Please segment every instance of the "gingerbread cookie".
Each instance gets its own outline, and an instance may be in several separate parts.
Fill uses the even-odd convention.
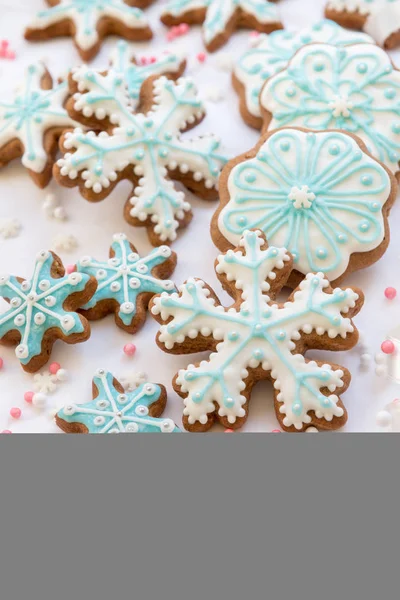
[[[117,44],[111,55],[111,68],[117,72],[123,73],[129,95],[136,110],[139,101],[141,86],[147,78],[155,76],[165,75],[172,79],[176,80],[183,74],[186,67],[186,60],[176,53],[164,52],[161,56],[153,58],[140,62],[135,51],[127,42],[120,40]]]
[[[254,29],[261,32],[269,33],[282,27],[276,6],[267,0],[170,0],[163,13],[161,19],[164,24],[170,27],[181,23],[196,24],[203,24],[203,34],[206,47],[209,52],[214,52],[227,42],[235,30],[240,27]]]
[[[143,383],[131,393],[125,393],[123,386],[110,373],[100,368],[93,380],[93,401],[84,405],[69,404],[56,415],[56,424],[67,433],[136,433],[163,433],[180,432],[173,420],[161,417],[166,405],[167,399],[165,386],[149,383]]]
[[[129,333],[134,334],[142,327],[145,321],[148,304],[153,296],[164,291],[172,292],[176,289],[173,281],[162,280],[171,275],[176,265],[177,255],[167,246],[159,247],[142,259],[124,234],[115,234],[108,261],[100,262],[90,257],[84,257],[77,263],[77,271],[96,278],[98,282],[97,290],[89,301],[80,311],[88,320],[98,320],[111,313],[115,313],[115,320],[117,325]]]
[[[312,426],[322,429],[336,429],[344,425],[347,418],[346,411],[337,393],[346,391],[351,379],[349,372],[336,365],[308,360],[303,355],[309,349],[348,350],[357,343],[358,333],[350,319],[359,312],[363,302],[362,294],[359,290],[337,288],[333,290],[322,273],[307,275],[285,304],[277,303],[276,297],[288,280],[293,266],[290,254],[283,248],[269,247],[261,231],[246,231],[237,249],[220,256],[216,262],[216,271],[223,288],[234,298],[234,304],[228,309],[224,308],[211,288],[201,280],[191,279],[180,288],[179,294],[163,294],[152,300],[152,313],[162,326],[157,337],[157,344],[168,353],[183,354],[212,351],[210,358],[179,372],[174,381],[174,387],[184,400],[184,427],[191,431],[207,431],[217,418],[225,427],[238,428],[244,425],[247,419],[252,388],[259,380],[268,379],[274,384],[276,413],[280,424],[286,431],[303,431]]]
[[[97,286],[96,279],[85,274],[75,273],[67,275],[60,259],[52,252],[42,251],[37,255],[32,280],[27,280],[17,277],[6,275],[0,276],[0,295],[10,303],[10,310],[0,315],[0,343],[9,346],[17,345],[15,353],[25,371],[33,373],[39,370],[49,359],[54,342],[59,339],[69,344],[73,344],[86,341],[90,336],[90,329],[87,320],[75,311],[92,297]]]
[[[397,195],[397,183],[389,170],[370,156],[361,141],[345,132],[331,131],[314,133],[306,130],[288,128],[265,134],[253,150],[231,161],[224,170],[220,183],[221,204],[214,217],[211,229],[213,239],[220,251],[236,247],[246,229],[262,229],[270,245],[288,248],[294,260],[294,268],[288,282],[294,288],[307,273],[321,271],[334,284],[338,284],[352,271],[369,266],[378,260],[387,249],[390,238],[388,215]]]
[[[343,26],[358,29],[362,29],[373,37],[377,43],[387,49],[392,49],[400,44],[400,0],[328,0],[325,13],[327,17],[332,19]]]
[[[357,44],[343,48],[322,44],[310,44],[299,50],[284,70],[267,80],[260,96],[261,109],[264,120],[264,127],[271,130],[288,126],[304,127],[315,130],[342,129],[359,136],[366,145],[369,152],[395,173],[399,170],[400,148],[400,73],[392,64],[387,53],[375,45],[365,44]]]
[[[58,37],[71,36],[82,59],[88,61],[95,57],[99,51],[104,37],[115,34],[132,41],[151,40],[152,33],[145,16],[138,6],[145,7],[153,0],[47,0],[49,8],[39,12],[25,32],[26,39],[32,41],[42,41]]]
[[[297,32],[283,31],[277,31],[268,35],[262,35],[255,39],[251,48],[243,54],[235,65],[233,73],[233,85],[240,97],[240,110],[243,118],[247,124],[261,130],[262,122],[259,98],[262,87],[266,80],[286,67],[288,63],[298,49],[307,44],[315,42],[323,42],[338,46],[345,46],[357,43],[374,43],[372,38],[365,34],[346,30],[334,22],[326,19]]]
[[[0,101],[0,169],[14,159],[22,157],[22,163],[27,169],[34,182],[42,189],[47,186],[52,176],[52,169],[58,149],[58,141],[64,130],[78,125],[70,117],[63,106],[69,94],[67,82],[63,82],[53,85],[52,77],[43,64],[38,64],[27,67],[26,80],[18,91],[13,101]]]
[[[192,216],[190,204],[186,201],[184,193],[176,189],[171,180],[177,180],[206,200],[214,200],[218,197],[217,186],[220,171],[226,160],[219,152],[220,142],[212,133],[191,139],[182,139],[179,133],[191,129],[203,119],[205,112],[194,85],[190,79],[181,78],[176,83],[163,76],[157,79],[151,78],[143,84],[139,103],[142,112],[133,114],[123,77],[112,69],[106,75],[83,66],[72,73],[70,80],[70,86],[73,97],[68,104],[69,114],[95,130],[103,129],[102,134],[84,133],[79,129],[66,134],[62,141],[62,148],[66,154],[55,166],[54,173],[58,183],[68,187],[79,186],[82,195],[91,202],[97,202],[108,196],[120,180],[129,179],[134,185],[133,195],[128,200],[125,207],[125,219],[133,225],[146,227],[152,244],[157,245],[171,242],[177,238],[177,228],[188,225]]]

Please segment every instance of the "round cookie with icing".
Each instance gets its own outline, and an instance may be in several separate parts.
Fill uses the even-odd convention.
[[[114,70],[104,73],[82,66],[70,75],[70,90],[73,95],[67,105],[70,116],[100,133],[92,131],[85,133],[78,128],[64,136],[60,143],[66,156],[57,162],[53,173],[60,184],[69,187],[78,186],[83,196],[91,202],[97,202],[108,196],[120,180],[127,179],[135,186],[125,206],[125,219],[133,225],[146,227],[153,246],[173,242],[177,237],[177,230],[190,222],[192,216],[190,204],[186,200],[185,194],[174,186],[173,181],[178,181],[205,200],[215,200],[218,196],[217,188],[220,171],[226,160],[220,151],[220,141],[214,134],[206,134],[196,138],[182,138],[180,133],[190,130],[204,118],[205,110],[191,79],[181,78],[175,82],[165,77],[147,79],[141,89],[139,104],[140,112],[133,112],[132,105],[123,76]]]
[[[164,292],[172,293],[176,289],[173,282],[164,279],[172,274],[177,262],[177,255],[167,246],[162,246],[153,250],[150,254],[142,258],[138,254],[135,247],[129,242],[125,234],[115,234],[107,261],[98,261],[88,256],[82,258],[77,264],[78,272],[95,278],[98,283],[97,290],[88,303],[83,306],[80,311],[88,320],[98,320],[111,313],[115,315],[116,325],[133,335],[144,325],[148,304],[154,295]]]
[[[91,434],[120,433],[170,433],[179,431],[172,419],[161,417],[167,403],[167,395],[165,387],[159,384],[143,383],[130,393],[125,392],[123,387],[110,372],[99,368],[93,380],[93,401],[83,405],[69,404],[56,414],[56,423],[65,433],[87,433]]]
[[[65,130],[78,125],[68,114],[64,107],[65,102],[69,94],[67,82],[63,82],[53,85],[52,77],[43,64],[39,63],[27,68],[24,82],[18,89],[13,99],[8,99],[5,93],[5,100],[0,100],[0,169],[5,166],[14,159],[21,157],[23,166],[27,169],[34,182],[42,189],[47,186],[52,176],[52,169],[58,148],[58,141]]]
[[[345,46],[357,43],[374,43],[372,38],[365,34],[347,30],[332,21],[326,19],[296,32],[286,31],[276,31],[268,35],[262,35],[255,39],[251,49],[247,50],[239,59],[235,65],[233,72],[233,85],[240,97],[240,110],[243,118],[247,124],[258,129],[262,128],[262,122],[259,98],[261,90],[266,80],[286,67],[288,63],[298,49],[307,44],[323,42],[339,46]]]
[[[261,231],[246,231],[237,248],[219,256],[216,262],[216,272],[224,290],[230,294],[235,302],[228,308],[222,306],[212,289],[203,280],[191,279],[181,286],[178,294],[163,294],[153,299],[151,311],[161,326],[156,342],[162,349],[173,354],[187,354],[207,351],[211,353],[209,358],[179,371],[174,380],[174,388],[184,400],[184,427],[190,431],[208,431],[216,419],[226,427],[239,429],[247,420],[252,389],[259,380],[269,380],[273,383],[276,416],[284,431],[305,431],[311,426],[329,430],[338,429],[346,423],[347,414],[339,395],[345,392],[350,382],[350,373],[337,365],[307,359],[303,355],[310,349],[347,350],[357,343],[358,333],[351,319],[360,310],[364,298],[359,290],[332,288],[322,273],[308,274],[285,303],[278,303],[276,297],[289,279],[293,266],[291,254],[284,248],[269,247]]]
[[[340,129],[356,135],[361,138],[370,153],[395,173],[399,171],[400,148],[400,72],[395,68],[386,52],[375,45],[367,44],[357,44],[343,48],[322,44],[310,44],[299,50],[285,69],[268,80],[262,90],[260,97],[261,110],[264,121],[264,129],[274,130],[281,127],[294,126],[317,130]]]
[[[203,24],[203,36],[206,47],[209,52],[214,52],[225,44],[237,28],[250,28],[265,33],[269,33],[282,27],[277,9],[274,3],[267,0],[169,0],[162,14],[161,21],[169,27],[182,23],[195,24]]]
[[[109,35],[117,35],[132,41],[141,41],[151,39],[152,33],[145,15],[139,7],[146,7],[154,0],[46,0],[49,8],[39,11],[25,32],[25,38],[30,41],[42,41],[58,37],[69,36],[73,37],[75,45],[82,59],[88,61],[95,57],[100,49],[103,38]]]
[[[325,13],[327,17],[346,27],[361,29],[373,37],[376,42],[387,49],[392,49],[400,44],[400,0],[328,0],[326,7]]]
[[[10,308],[0,315],[0,344],[8,346],[17,346],[15,352],[24,370],[30,373],[34,373],[43,367],[49,359],[54,342],[59,339],[69,344],[73,344],[86,341],[90,336],[90,328],[87,320],[76,312],[78,308],[86,304],[96,291],[97,283],[95,278],[81,273],[74,273],[67,275],[60,259],[53,252],[41,251],[37,256],[32,278],[28,280],[9,275],[0,275],[0,295],[9,303]]]
[[[220,184],[220,205],[213,219],[211,230],[214,243],[222,250],[236,247],[246,229],[261,229],[270,245],[289,248],[295,265],[288,283],[294,288],[308,272],[323,272],[330,281],[337,284],[349,273],[372,264],[380,258],[387,249],[390,238],[388,216],[397,194],[397,184],[389,170],[370,156],[361,141],[344,132],[336,131],[313,132],[299,129],[287,128],[264,134],[255,149],[231,161],[223,172]]]

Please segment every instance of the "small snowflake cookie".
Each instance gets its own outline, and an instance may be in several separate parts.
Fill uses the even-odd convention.
[[[38,12],[35,18],[25,32],[26,39],[30,41],[41,41],[64,36],[71,36],[82,59],[88,61],[95,57],[99,51],[104,37],[114,34],[132,41],[151,40],[152,33],[145,15],[139,7],[144,7],[150,4],[152,0],[47,0],[48,8]]]
[[[294,269],[288,282],[294,288],[308,272],[321,271],[337,286],[348,273],[368,266],[379,260],[386,250],[390,240],[388,216],[396,197],[397,183],[389,170],[366,153],[364,145],[352,135],[338,131],[314,132],[290,128],[264,134],[255,149],[229,162],[220,180],[220,205],[213,219],[211,231],[214,242],[220,250],[235,249],[246,229],[262,229],[270,245],[289,248],[294,260]]]
[[[269,33],[282,27],[276,6],[267,0],[169,0],[161,18],[163,23],[170,27],[181,23],[196,24],[203,24],[203,32],[204,40],[207,50],[212,52],[220,48],[228,41],[235,29],[242,27],[253,29],[265,33]]]
[[[259,102],[259,95],[266,80],[286,67],[290,60],[299,48],[312,42],[319,43],[323,42],[338,46],[346,46],[357,43],[373,43],[373,39],[365,34],[347,30],[330,20],[324,20],[296,32],[284,31],[277,31],[269,35],[262,35],[255,39],[251,49],[247,50],[239,59],[235,65],[233,73],[233,85],[240,97],[240,110],[243,118],[247,124],[260,130],[262,126],[261,112]]]
[[[132,393],[126,393],[123,387],[110,372],[99,368],[93,380],[93,401],[84,405],[70,404],[64,407],[56,416],[56,424],[67,433],[157,433],[163,433],[180,432],[173,420],[161,417],[167,403],[167,394],[164,386],[150,383],[141,383]]]
[[[14,159],[21,157],[23,166],[27,168],[29,173],[36,185],[42,188],[46,187],[52,176],[52,170],[58,147],[58,141],[64,130],[79,125],[69,117],[64,107],[64,103],[69,95],[67,81],[53,85],[52,77],[43,64],[39,63],[27,68],[25,81],[18,90],[13,100],[0,100],[0,169]]]
[[[374,38],[376,42],[387,49],[392,49],[400,44],[400,0],[328,0],[326,7],[325,13],[327,17],[346,27],[357,29],[362,29]]]
[[[17,345],[15,352],[24,370],[30,373],[34,373],[41,369],[49,359],[54,342],[59,339],[69,344],[73,344],[86,341],[90,336],[90,329],[87,320],[75,311],[86,303],[94,294],[97,284],[95,278],[79,273],[67,275],[60,259],[53,252],[41,251],[37,256],[34,270],[31,281],[8,275],[0,275],[0,295],[9,303],[10,308],[0,316],[0,344],[11,346]]]
[[[340,129],[358,135],[366,145],[369,152],[388,167],[395,173],[399,170],[400,150],[400,71],[395,68],[386,52],[377,46],[370,44],[356,44],[345,48],[341,48],[326,44],[309,44],[300,49],[295,55],[284,70],[268,79],[260,94],[260,100],[265,129],[273,130],[281,127],[292,126],[304,127],[315,130]]]
[[[149,78],[142,86],[139,103],[141,112],[133,113],[130,96],[121,73],[111,70],[105,74],[83,66],[73,72],[70,78],[70,85],[73,96],[67,105],[70,115],[89,127],[103,131],[97,135],[94,131],[85,133],[79,128],[67,133],[62,140],[62,147],[66,155],[56,163],[54,174],[59,183],[68,187],[79,186],[82,195],[91,202],[97,202],[108,196],[120,180],[127,179],[133,183],[135,189],[125,205],[125,218],[132,225],[146,227],[153,246],[168,243],[176,239],[178,228],[188,224],[192,217],[190,204],[185,200],[185,194],[176,188],[171,180],[176,180],[206,200],[214,200],[218,197],[217,186],[220,171],[226,160],[219,152],[220,142],[212,133],[190,139],[182,139],[180,133],[192,128],[203,119],[205,112],[192,80],[183,77],[174,82],[163,76],[159,78]]]
[[[139,59],[135,50],[131,45],[121,39],[116,45],[111,54],[110,66],[113,70],[123,74],[126,84],[129,96],[132,102],[132,106],[136,109],[138,106],[141,88],[144,81],[150,77],[164,75],[171,79],[177,80],[184,73],[186,66],[186,61],[180,54],[169,52],[165,52],[159,56]]]
[[[90,257],[84,257],[78,262],[77,267],[78,272],[95,277],[98,282],[97,290],[89,301],[80,311],[88,320],[97,320],[111,313],[115,313],[115,321],[118,326],[131,334],[136,333],[144,324],[149,303],[154,295],[164,292],[172,293],[176,290],[173,282],[165,279],[171,275],[176,265],[177,255],[167,246],[162,246],[153,250],[150,254],[142,258],[138,255],[136,250],[124,234],[115,234],[108,261],[100,262]]]
[[[285,285],[292,269],[292,258],[285,248],[268,247],[261,231],[246,231],[237,249],[220,256],[216,262],[216,271],[223,287],[235,300],[230,308],[224,308],[211,288],[201,280],[191,279],[180,287],[179,294],[163,294],[153,299],[151,311],[161,326],[157,339],[158,345],[168,353],[183,354],[211,351],[210,358],[179,372],[174,381],[174,388],[184,399],[184,427],[191,431],[207,431],[217,418],[225,427],[240,428],[247,420],[252,386],[260,380],[267,379],[273,381],[275,392],[275,408],[280,425],[287,431],[303,431],[312,426],[322,429],[337,429],[345,424],[347,417],[345,409],[337,393],[345,392],[351,380],[349,372],[336,365],[306,359],[303,354],[310,349],[347,350],[357,344],[358,334],[351,319],[362,307],[363,297],[359,290],[332,288],[322,273],[308,274],[286,303],[277,303],[276,296]]]

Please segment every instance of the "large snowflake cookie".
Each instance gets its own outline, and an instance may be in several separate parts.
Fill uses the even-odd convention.
[[[214,241],[221,250],[236,247],[246,229],[262,229],[270,245],[288,248],[294,259],[294,269],[289,282],[294,288],[306,273],[322,271],[331,282],[339,283],[345,275],[357,269],[371,265],[379,259],[387,249],[390,239],[388,215],[397,193],[397,185],[392,173],[364,151],[365,147],[351,135],[337,131],[315,132],[288,128],[265,134],[255,149],[230,162],[224,171],[220,184],[221,204],[215,215],[211,230]]]
[[[108,35],[115,34],[133,41],[138,41],[151,39],[152,33],[144,14],[137,6],[145,7],[153,0],[47,0],[48,8],[39,12],[26,30],[25,37],[31,41],[41,41],[62,36],[72,36],[80,55],[84,61],[90,61],[100,50],[102,39]]]
[[[140,92],[143,82],[150,77],[156,76],[165,75],[172,79],[178,79],[183,73],[186,67],[186,61],[182,56],[176,53],[169,52],[165,52],[158,57],[152,57],[148,59],[139,59],[136,52],[132,46],[121,39],[112,51],[110,64],[112,69],[123,74],[127,87],[129,96],[135,109],[137,108],[140,97]]]
[[[292,258],[285,248],[268,247],[261,231],[246,231],[236,251],[231,250],[217,259],[216,270],[223,287],[235,300],[230,308],[224,308],[212,290],[201,280],[191,279],[180,288],[179,294],[157,296],[152,303],[152,313],[162,325],[157,341],[161,349],[174,354],[184,354],[212,350],[210,358],[179,372],[174,381],[175,390],[184,398],[184,427],[192,432],[209,430],[216,418],[225,426],[240,428],[247,419],[252,386],[262,379],[270,379],[274,384],[276,413],[281,426],[288,431],[302,431],[313,425],[320,429],[337,429],[346,423],[346,411],[338,395],[346,390],[350,381],[350,373],[336,365],[305,359],[303,354],[310,349],[345,350],[357,344],[358,334],[350,318],[361,309],[363,301],[362,293],[352,289],[333,289],[322,273],[308,274],[286,303],[277,303],[276,297],[286,282],[292,269]]]
[[[242,27],[254,29],[261,32],[269,33],[282,27],[276,6],[267,0],[170,0],[162,15],[162,22],[168,26],[176,25],[181,23],[198,24],[204,23],[203,28],[204,41],[207,48],[211,53],[226,43],[236,28]]]
[[[129,197],[125,207],[125,219],[133,225],[147,227],[150,240],[155,246],[176,240],[178,228],[187,225],[191,219],[191,206],[185,199],[185,194],[176,188],[171,180],[177,180],[204,199],[213,200],[218,197],[217,186],[220,170],[227,160],[219,153],[220,141],[212,134],[190,139],[182,138],[180,133],[191,129],[203,119],[205,112],[192,80],[183,78],[175,82],[164,77],[148,79],[142,86],[139,104],[142,112],[134,113],[123,76],[111,69],[107,74],[94,71],[84,66],[73,72],[70,79],[73,96],[68,105],[70,114],[83,123],[97,130],[105,130],[98,134],[93,132],[85,133],[80,129],[67,133],[63,140],[64,158],[59,160],[55,168],[55,176],[61,184],[70,187],[79,186],[81,193],[87,200],[94,202],[105,199],[121,179],[129,179],[134,185],[133,195]]]
[[[132,334],[137,332],[145,322],[147,307],[152,297],[156,294],[175,291],[174,282],[164,279],[172,274],[177,261],[177,255],[167,246],[162,246],[153,250],[150,254],[142,258],[138,255],[136,250],[124,234],[116,234],[111,247],[108,261],[100,262],[88,256],[82,258],[77,265],[77,270],[81,273],[95,277],[98,282],[97,290],[87,304],[83,306],[80,312],[90,320],[96,320],[114,312],[116,324],[127,332]]]
[[[164,386],[150,383],[143,383],[131,393],[126,393],[121,385],[110,372],[99,368],[93,380],[93,401],[84,405],[70,404],[64,407],[56,416],[56,424],[67,433],[88,433],[92,434],[111,433],[163,433],[180,432],[173,420],[161,417],[167,403],[167,395]]]
[[[362,29],[372,36],[380,45],[390,50],[400,44],[400,0],[328,0],[325,12],[326,16],[346,27],[358,29]]]
[[[75,311],[89,300],[95,291],[97,283],[95,279],[86,274],[74,273],[67,275],[59,258],[53,252],[41,251],[37,256],[34,270],[31,281],[8,275],[0,276],[0,296],[9,302],[10,308],[0,316],[0,343],[9,346],[17,345],[15,352],[24,370],[31,373],[38,371],[49,359],[54,342],[59,339],[69,344],[73,344],[86,341],[90,335],[90,329],[87,320]]]
[[[374,45],[368,44],[358,44],[343,48],[322,44],[311,44],[300,49],[290,62],[288,67],[268,80],[261,93],[260,100],[265,126],[271,130],[286,126],[306,127],[314,130],[341,129],[357,135],[363,140],[371,154],[390,168],[393,172],[397,172],[400,156],[400,72],[394,68],[389,57],[385,51]]]
[[[54,87],[51,75],[42,63],[27,67],[25,82],[19,88],[13,100],[0,100],[0,169],[16,158],[22,157],[22,163],[27,169],[35,183],[42,188],[48,184],[52,176],[52,169],[58,148],[58,140],[65,129],[78,125],[69,116],[64,107],[64,103],[69,94],[67,82],[58,83]]]
[[[330,20],[323,20],[315,24],[296,32],[285,31],[276,31],[269,35],[262,35],[255,39],[251,49],[247,50],[239,59],[235,65],[233,73],[233,84],[240,97],[240,108],[243,119],[251,126],[260,129],[262,125],[259,97],[262,87],[266,80],[286,67],[288,63],[298,49],[306,44],[323,42],[339,46],[345,46],[357,43],[373,43],[373,39],[365,34],[347,30]]]

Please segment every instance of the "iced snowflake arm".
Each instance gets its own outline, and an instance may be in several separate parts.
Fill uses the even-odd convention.
[[[143,433],[178,432],[179,430],[171,419],[160,418],[165,407],[167,398],[164,386],[150,383],[144,383],[140,385],[131,393],[125,393],[121,385],[110,373],[100,368],[93,380],[93,401],[82,405],[70,404],[64,407],[56,416],[56,422],[61,429],[68,433]]]

